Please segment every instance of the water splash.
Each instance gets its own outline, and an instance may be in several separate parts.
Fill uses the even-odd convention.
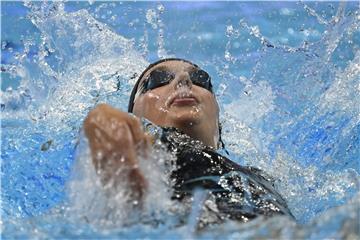
[[[359,109],[356,103],[360,101],[356,93],[359,79],[358,49],[353,49],[353,57],[343,70],[336,67],[333,56],[340,43],[355,37],[354,29],[358,28],[357,13],[344,18],[345,5],[340,4],[337,14],[326,24],[328,28],[324,33],[322,41],[314,43],[305,43],[299,47],[275,44],[262,34],[258,26],[251,26],[241,19],[240,26],[261,43],[263,50],[250,78],[231,76],[231,71],[228,75],[232,79],[239,79],[244,85],[242,92],[233,93],[233,100],[225,107],[225,114],[223,122],[224,139],[228,148],[237,154],[239,163],[256,166],[270,173],[276,173],[278,191],[287,199],[298,221],[306,222],[320,212],[345,202],[359,191],[359,173],[356,165],[358,153],[357,135],[359,123],[358,117]],[[340,33],[340,27],[350,34]],[[273,59],[279,59],[277,63],[269,64]]]
[[[146,17],[147,23],[151,25],[152,29],[156,30],[157,29],[158,30],[157,34],[157,45],[158,49],[157,50],[157,54],[160,59],[165,58],[173,57],[174,56],[168,54],[165,48],[164,33],[165,35],[164,28],[165,26],[161,18],[161,14],[163,14],[165,10],[165,9],[164,5],[160,4],[159,3],[156,10],[154,9],[148,9],[146,13]]]
[[[54,203],[60,199],[63,191],[61,186],[68,177],[68,170],[72,162],[72,155],[77,136],[82,120],[89,109],[99,102],[107,102],[117,106],[124,106],[127,101],[127,94],[118,96],[120,91],[126,91],[134,81],[131,77],[142,70],[148,64],[136,51],[132,50],[133,46],[131,41],[115,34],[107,27],[96,20],[84,10],[72,13],[65,13],[61,3],[45,4],[39,7],[35,4],[25,3],[30,9],[30,18],[41,33],[42,40],[39,45],[39,54],[35,56],[33,61],[27,61],[20,65],[24,73],[19,88],[2,94],[2,128],[5,140],[2,136],[3,149],[2,154],[4,174],[12,176],[7,181],[3,189],[6,194],[1,196],[9,200],[3,204],[9,204],[8,209],[13,209],[8,215],[31,215],[37,211],[42,211],[48,208],[47,203],[43,205],[34,203],[41,202],[49,184],[52,178],[55,183],[48,201]],[[19,182],[19,177],[35,183],[26,187],[22,186],[11,188]],[[55,173],[50,173],[49,162],[53,159],[62,159],[55,164]],[[52,140],[52,145],[45,151],[41,151],[41,145]],[[46,53],[49,48],[56,59],[55,63],[48,58]],[[40,195],[28,194],[35,188],[42,188]],[[13,166],[15,159],[23,159],[23,164],[18,167]],[[20,136],[28,136],[33,140],[28,149],[26,139]],[[27,167],[35,171],[26,171]],[[12,206],[22,206],[20,209]]]
[[[167,169],[168,162],[172,160],[172,156],[167,153],[160,147],[153,150],[149,157],[140,157],[139,162],[139,167],[143,173],[146,173],[147,179],[152,179],[149,184],[144,206],[141,211],[137,211],[133,206],[139,204],[131,199],[128,183],[126,179],[119,181],[122,184],[114,186],[111,181],[104,187],[95,171],[91,158],[90,151],[86,138],[82,135],[80,143],[77,149],[76,163],[73,169],[71,178],[68,182],[67,193],[66,211],[63,215],[70,221],[76,223],[90,224],[95,229],[101,230],[106,229],[115,229],[121,226],[133,225],[135,223],[141,223],[153,225],[155,226],[165,221],[164,218],[171,209],[174,204],[171,200],[171,193],[169,190],[171,183],[168,179],[171,169]]]
[[[360,235],[355,223],[359,217],[359,176],[358,165],[360,129],[358,115],[359,50],[358,46],[359,14],[358,8],[348,13],[345,4],[340,4],[337,13],[328,20],[307,4],[301,3],[306,11],[321,25],[326,28],[318,41],[312,42],[307,39],[297,46],[281,44],[268,37],[265,28],[248,20],[229,25],[221,51],[215,53],[221,57],[218,63],[215,57],[207,57],[208,65],[216,65],[224,80],[218,93],[223,97],[225,113],[222,118],[225,144],[234,152],[233,159],[245,165],[254,165],[268,172],[275,178],[278,191],[285,197],[298,221],[306,225],[299,225],[284,218],[265,220],[261,218],[243,225],[227,223],[208,232],[189,234],[195,238],[207,238],[217,236],[232,238],[247,238],[268,237],[279,238],[342,237],[356,238]],[[96,20],[85,10],[70,13],[65,10],[66,3],[42,3],[24,2],[30,13],[28,17],[40,35],[39,40],[28,38],[24,43],[24,49],[18,54],[14,63],[1,65],[5,72],[19,81],[19,87],[1,93],[2,125],[2,214],[6,219],[1,223],[4,236],[45,238],[52,237],[141,237],[189,237],[188,230],[194,231],[194,225],[183,225],[172,213],[188,214],[189,209],[175,209],[167,215],[168,208],[178,208],[169,202],[162,206],[165,193],[160,191],[163,183],[161,179],[156,184],[149,209],[153,209],[158,225],[153,229],[151,224],[145,223],[122,229],[108,229],[113,219],[115,223],[124,223],[123,192],[107,200],[96,194],[96,180],[86,164],[82,166],[90,172],[69,183],[74,185],[74,192],[83,188],[92,190],[69,206],[57,206],[64,198],[64,185],[73,166],[74,152],[83,117],[96,103],[107,102],[119,108],[125,109],[130,88],[136,76],[148,63],[142,57],[147,55],[147,46],[141,54],[135,50],[134,41],[117,34],[105,24]],[[168,55],[164,45],[169,42],[164,35],[167,23],[162,14],[172,9],[165,2],[163,7],[145,7],[153,10],[146,18],[146,10],[142,12],[145,24],[156,25],[156,29],[147,30],[143,37],[145,46],[152,40],[151,31],[157,31],[157,54],[160,58]],[[233,70],[242,66],[244,59],[250,59],[253,64],[251,74]],[[251,42],[256,50],[235,47],[239,41],[243,44]],[[149,166],[141,166],[150,173],[158,173]],[[84,150],[80,163],[89,160]],[[98,199],[92,202],[85,198],[92,194]],[[70,215],[70,221],[63,217],[69,215],[69,210],[78,215]],[[55,206],[51,213],[38,215]],[[106,8],[112,13],[111,5],[101,5]],[[247,53],[242,56],[236,53],[243,50]],[[218,37],[214,32],[208,40]],[[291,33],[300,31],[293,26]],[[94,223],[105,228],[94,228]],[[39,215],[28,219],[21,217]],[[85,215],[89,215],[93,218],[86,220]],[[97,211],[83,211],[93,208]]]

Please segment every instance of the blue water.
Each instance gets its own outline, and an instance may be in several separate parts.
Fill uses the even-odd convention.
[[[360,107],[360,32],[359,4],[355,2],[113,2],[89,2],[56,3],[36,2],[1,2],[1,229],[3,238],[116,238],[237,238],[303,238],[310,239],[359,237]],[[276,180],[276,188],[284,196],[296,219],[296,223],[282,217],[267,220],[259,219],[243,225],[229,223],[197,233],[194,229],[196,206],[184,226],[174,227],[175,217],[167,215],[164,206],[169,202],[155,194],[150,197],[158,201],[151,209],[159,211],[164,224],[154,228],[142,223],[120,228],[124,210],[116,200],[107,200],[95,193],[94,181],[88,171],[86,150],[78,147],[81,125],[86,113],[98,103],[105,102],[126,111],[129,92],[133,84],[132,75],[140,73],[149,62],[168,56],[187,58],[206,69],[212,76],[220,106],[225,143],[235,161],[263,169]],[[113,210],[113,219],[106,218],[102,211],[111,205]]]

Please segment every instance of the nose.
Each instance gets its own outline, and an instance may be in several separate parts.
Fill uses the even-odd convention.
[[[173,82],[175,89],[180,88],[178,87],[186,86],[190,88],[192,87],[192,81],[191,81],[189,73],[183,71],[177,74],[176,75],[173,81]]]

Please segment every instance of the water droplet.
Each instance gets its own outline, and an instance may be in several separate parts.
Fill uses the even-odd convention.
[[[157,6],[157,8],[159,12],[159,13],[163,13],[165,9],[164,5],[160,4]]]
[[[4,51],[5,47],[6,49],[7,43],[6,41],[2,41],[1,47]]]
[[[157,18],[158,18],[156,13],[154,9],[149,9],[148,11],[147,9],[146,16],[147,23],[149,23],[152,27],[153,29],[157,29],[158,25],[157,27]]]
[[[53,142],[53,140],[48,140],[48,141],[42,144],[41,147],[41,151],[47,151],[49,149]]]
[[[225,51],[225,55],[224,56],[226,61],[232,61],[232,57],[229,51]]]
[[[226,27],[226,36],[229,37],[233,34],[234,30],[234,29],[232,25],[230,25]]]

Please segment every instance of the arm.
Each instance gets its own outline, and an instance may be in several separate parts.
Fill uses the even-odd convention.
[[[122,112],[105,104],[101,104],[89,113],[84,122],[84,130],[85,134],[88,139],[92,157],[92,161],[98,175],[99,175],[104,186],[109,187],[127,186],[130,192],[131,200],[135,200],[141,203],[147,188],[148,183],[144,177],[144,175],[138,167],[138,153],[146,154],[148,146],[149,138],[142,130],[139,119],[124,112]]]

